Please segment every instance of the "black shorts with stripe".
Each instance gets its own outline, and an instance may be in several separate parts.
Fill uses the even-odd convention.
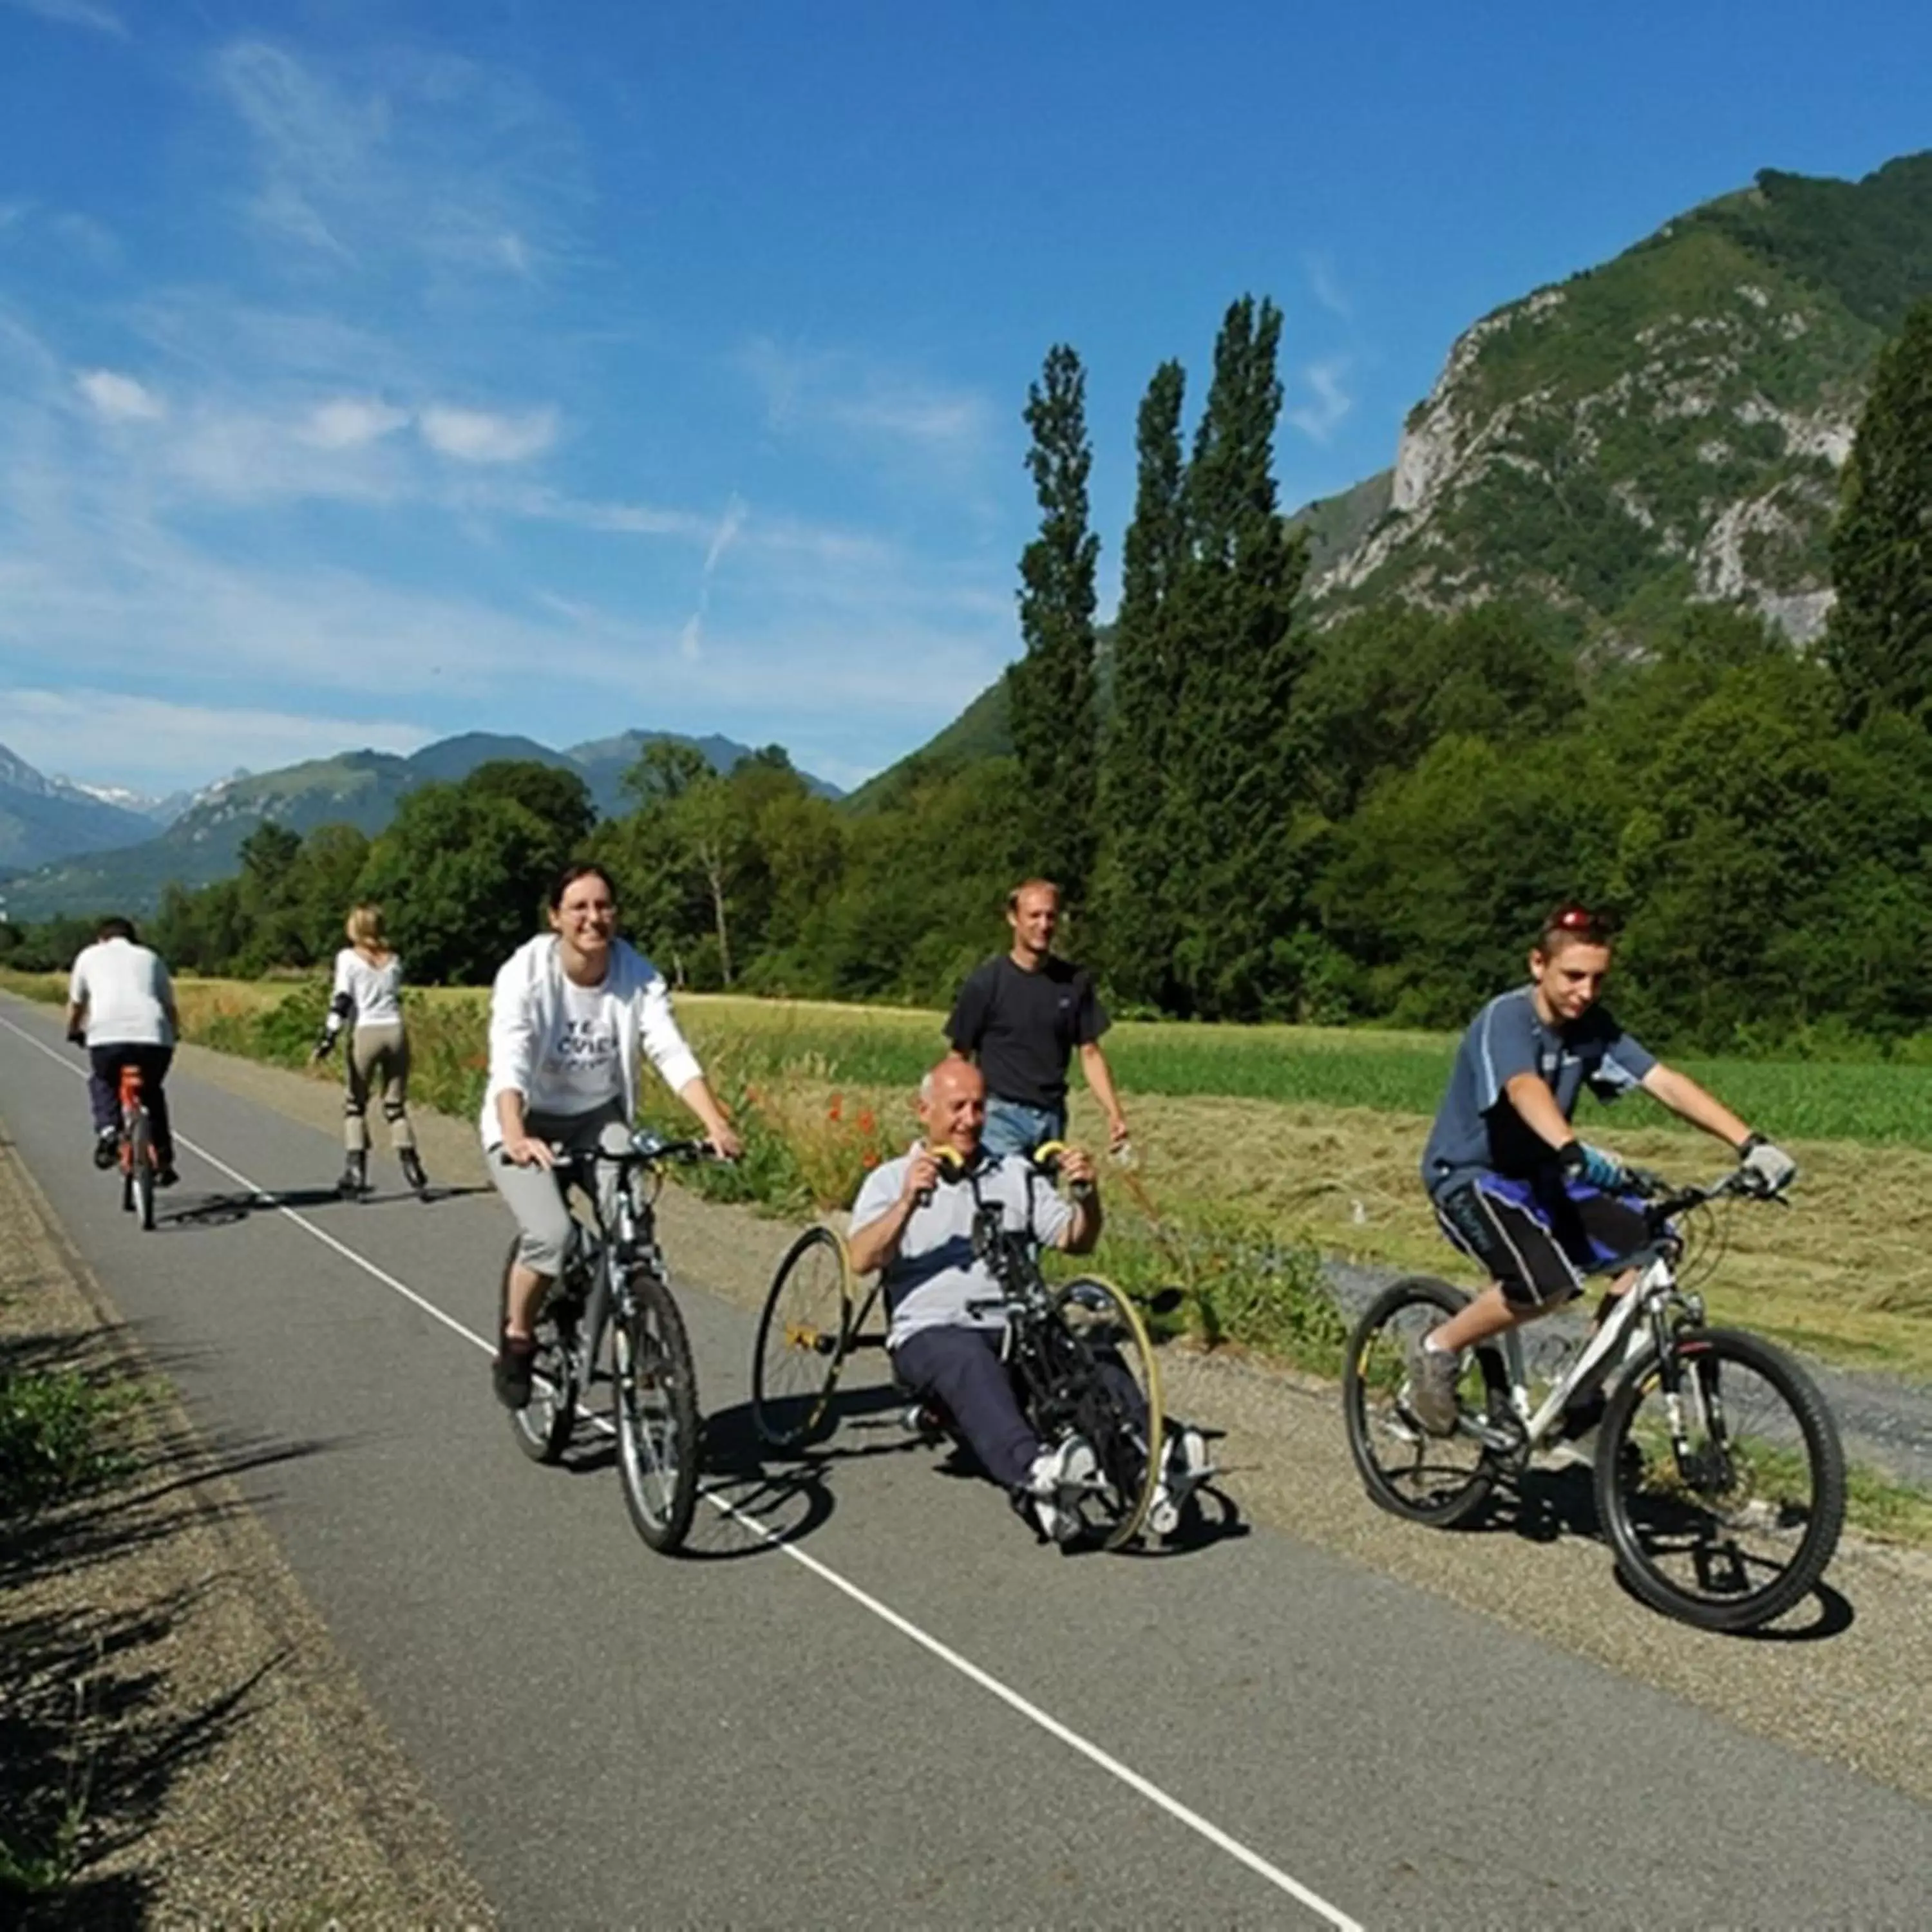
[[[1445,1191],[1435,1200],[1438,1218],[1448,1239],[1488,1272],[1513,1307],[1536,1310],[1569,1300],[1580,1291],[1586,1273],[1604,1270],[1648,1244],[1652,1238],[1649,1222],[1635,1202],[1574,1182],[1540,1185],[1486,1172]]]

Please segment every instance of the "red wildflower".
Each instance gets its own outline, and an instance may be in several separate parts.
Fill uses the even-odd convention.
[[[842,1095],[838,1093],[833,1093],[827,1111],[827,1119],[834,1123],[838,1122],[842,1118]]]
[[[858,1130],[862,1135],[869,1136],[874,1131],[876,1124],[874,1115],[869,1109],[862,1110],[857,1117],[856,1124]]]

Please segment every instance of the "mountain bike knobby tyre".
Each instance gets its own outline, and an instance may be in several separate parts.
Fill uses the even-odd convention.
[[[652,1550],[668,1553],[682,1545],[690,1528],[697,1495],[700,1426],[695,1375],[685,1325],[670,1287],[656,1274],[640,1268],[629,1279],[628,1310],[612,1323],[614,1356],[613,1399],[618,1461],[627,1509],[638,1534]]]
[[[752,1418],[759,1438],[770,1447],[788,1450],[800,1448],[830,1431],[832,1397],[848,1343],[852,1318],[851,1275],[845,1244],[833,1230],[820,1225],[805,1230],[780,1262],[758,1324],[752,1364]]]
[[[1706,1630],[1737,1631],[1754,1628],[1787,1612],[1814,1589],[1836,1548],[1846,1503],[1844,1450],[1831,1412],[1808,1375],[1784,1352],[1753,1335],[1731,1330],[1695,1328],[1679,1332],[1666,1358],[1650,1357],[1613,1390],[1600,1427],[1595,1499],[1621,1574],[1637,1596],[1653,1608]],[[1678,1454],[1666,1401],[1674,1381],[1686,1453]]]
[[[135,1108],[125,1125],[127,1176],[124,1192],[124,1206],[137,1212],[140,1228],[151,1232],[154,1226],[155,1171],[150,1121],[144,1109]]]
[[[1054,1290],[1054,1310],[1073,1347],[1071,1425],[1086,1436],[1095,1453],[1102,1482],[1078,1506],[1089,1538],[1102,1550],[1118,1550],[1140,1534],[1160,1480],[1165,1425],[1158,1366],[1144,1321],[1132,1300],[1102,1277],[1087,1276],[1067,1281]]]
[[[578,1393],[575,1352],[560,1327],[556,1312],[559,1296],[554,1286],[532,1328],[538,1348],[532,1362],[532,1390],[527,1407],[508,1412],[514,1437],[520,1450],[535,1461],[549,1464],[561,1460],[574,1431]],[[510,1271],[517,1258],[519,1242],[513,1237],[506,1255],[500,1286],[498,1334],[500,1339],[506,1310]]]
[[[1410,1352],[1420,1337],[1466,1306],[1468,1297],[1449,1284],[1430,1277],[1409,1277],[1394,1283],[1371,1302],[1352,1334],[1344,1366],[1342,1396],[1349,1448],[1370,1496],[1379,1506],[1406,1520],[1443,1528],[1466,1520],[1486,1502],[1500,1471],[1491,1453],[1467,1434],[1432,1437],[1414,1418],[1406,1406]],[[1492,1350],[1476,1350],[1466,1359],[1458,1392],[1460,1406],[1480,1416],[1491,1412],[1492,1394],[1505,1390],[1502,1366]]]

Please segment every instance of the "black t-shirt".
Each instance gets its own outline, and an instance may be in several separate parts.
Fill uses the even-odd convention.
[[[1035,1107],[1057,1108],[1064,1104],[1067,1091],[1066,1068],[1073,1048],[1096,1041],[1110,1024],[1087,970],[1050,955],[1037,970],[1028,971],[1004,953],[986,961],[970,975],[960,990],[945,1031],[956,1050],[976,1057],[991,1095]]]

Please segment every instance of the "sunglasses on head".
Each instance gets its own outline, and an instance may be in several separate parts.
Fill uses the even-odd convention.
[[[1607,938],[1616,931],[1613,917],[1574,903],[1564,905],[1552,914],[1545,923],[1544,931],[1551,934],[1561,932],[1596,938]]]

